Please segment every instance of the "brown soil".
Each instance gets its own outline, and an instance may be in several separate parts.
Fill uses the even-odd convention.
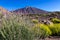
[[[57,36],[48,38],[42,39],[39,40],[60,40],[60,37],[55,37]]]

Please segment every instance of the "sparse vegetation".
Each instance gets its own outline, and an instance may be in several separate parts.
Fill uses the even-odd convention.
[[[4,16],[1,12],[0,15],[0,40],[33,40],[38,39],[36,40],[43,38],[41,39],[51,36],[60,36],[60,19],[56,18],[52,18],[51,20],[48,20],[52,22],[51,24],[44,24],[44,22],[42,23],[38,22],[40,21],[42,20],[38,20],[38,17],[40,17],[40,15],[36,14],[35,13],[36,19],[32,19],[32,20],[27,17],[27,16],[23,16],[14,14],[9,14],[8,16],[6,15],[8,17],[4,17]],[[41,14],[41,18],[42,16],[46,17],[45,16],[47,17],[49,15],[43,14],[45,15]],[[30,16],[34,16],[34,13],[33,15],[29,14],[31,15],[27,15]]]

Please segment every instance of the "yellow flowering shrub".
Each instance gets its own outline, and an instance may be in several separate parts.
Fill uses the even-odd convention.
[[[60,23],[55,23],[57,24],[49,25],[48,26],[51,31],[52,31],[52,35],[59,35],[60,33]]]
[[[60,19],[54,18],[50,20],[54,23],[60,23]]]
[[[37,37],[38,35],[40,38],[44,38],[49,36],[49,34],[50,36],[52,32],[50,30],[47,25],[43,24],[36,24],[34,28],[33,26],[33,30]]]

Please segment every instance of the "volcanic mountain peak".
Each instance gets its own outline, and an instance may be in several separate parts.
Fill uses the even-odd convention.
[[[30,6],[26,6],[28,7],[24,7],[27,8],[33,8]]]
[[[40,14],[44,13],[42,14],[48,13],[48,12],[37,8],[28,6],[29,7],[23,7],[25,8],[18,9],[12,12],[17,13],[28,14]]]

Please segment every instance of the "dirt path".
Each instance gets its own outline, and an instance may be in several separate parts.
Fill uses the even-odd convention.
[[[51,37],[51,38],[39,39],[42,40],[60,40],[60,37]]]
[[[47,38],[44,40],[60,40],[60,38]]]

